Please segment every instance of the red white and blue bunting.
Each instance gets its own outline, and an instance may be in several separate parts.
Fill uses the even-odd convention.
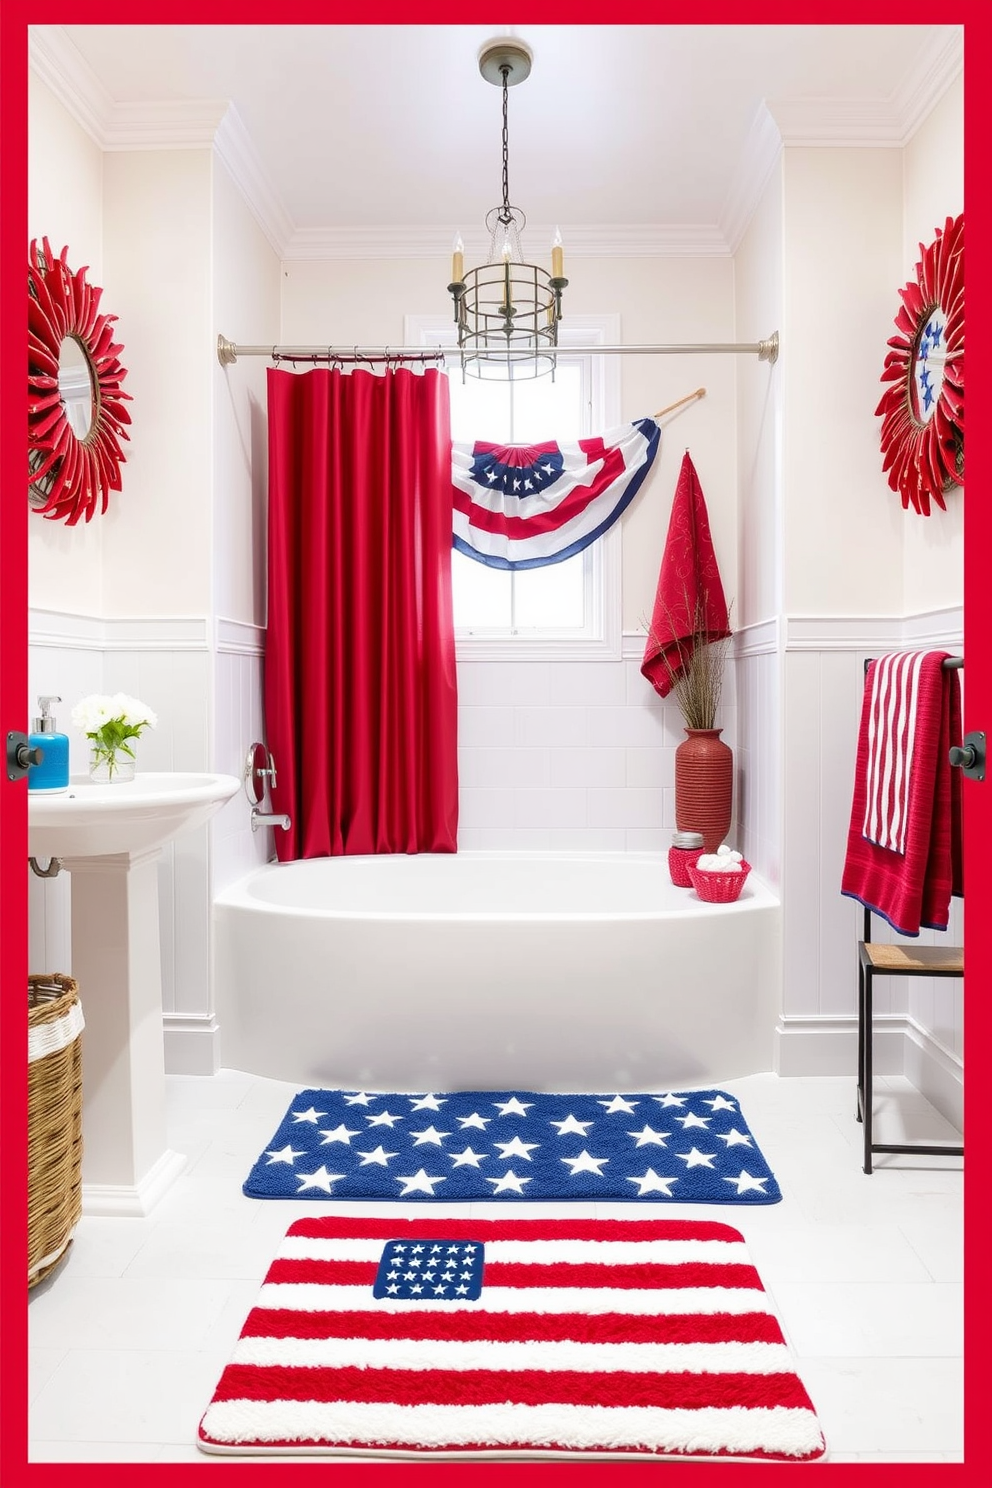
[[[453,514],[453,545],[458,551],[488,566],[508,570],[522,570],[562,562],[583,550],[612,527],[635,496],[651,466],[660,444],[660,426],[651,418],[642,418],[599,436],[561,444],[551,441],[529,446],[505,446],[482,442],[452,444]]]

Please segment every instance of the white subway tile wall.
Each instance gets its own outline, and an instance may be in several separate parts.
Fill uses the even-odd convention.
[[[627,636],[622,660],[611,662],[507,662],[459,661],[459,842],[462,847],[519,850],[558,848],[643,851],[667,848],[675,823],[674,790],[675,749],[685,736],[678,709],[671,700],[662,700],[640,673],[643,639]],[[733,664],[729,664],[718,722],[731,749],[736,746],[736,714]],[[727,836],[736,837],[733,822]]]

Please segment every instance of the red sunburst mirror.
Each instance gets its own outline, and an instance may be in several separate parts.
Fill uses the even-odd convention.
[[[124,404],[131,397],[120,388],[126,372],[117,357],[124,347],[114,343],[112,325],[117,318],[98,311],[102,290],[87,283],[85,266],[74,273],[67,265],[67,247],[56,260],[45,238],[40,249],[34,240],[29,249],[28,485],[29,503],[38,514],[73,525],[107,509],[109,490],[121,490],[120,467],[124,460],[120,442],[129,438],[123,426],[131,421]]]
[[[911,504],[918,513],[929,516],[931,501],[945,510],[944,493],[964,483],[964,220],[963,213],[936,230],[935,241],[925,249],[921,243],[915,278],[899,291],[902,304],[896,319],[897,334],[890,338],[881,381],[889,385],[875,411],[882,418],[881,445],[889,486],[900,494],[903,509]]]

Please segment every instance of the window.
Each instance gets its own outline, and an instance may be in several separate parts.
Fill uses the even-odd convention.
[[[620,523],[585,550],[562,563],[514,572],[491,568],[454,550],[452,554],[452,581],[457,650],[460,657],[482,659],[616,658],[620,653]],[[509,383],[463,376],[454,358],[449,366],[452,436],[458,443],[481,439],[510,444],[526,444],[550,438],[566,442],[619,424],[618,370],[612,358],[568,354],[568,345],[587,346],[619,339],[616,317],[588,318],[561,335],[555,375]],[[407,317],[406,344],[452,344],[455,336],[452,323]]]

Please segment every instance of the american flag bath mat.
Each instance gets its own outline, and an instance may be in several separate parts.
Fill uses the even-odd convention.
[[[825,1456],[825,1444],[812,1404],[793,1367],[784,1337],[738,1231],[721,1223],[664,1220],[374,1219],[319,1216],[291,1225],[200,1424],[198,1442],[205,1452],[398,1456],[738,1458],[808,1461]]]
[[[263,1198],[505,1202],[583,1200],[754,1204],[780,1201],[782,1193],[743,1118],[737,1100],[719,1089],[657,1094],[550,1094],[485,1091],[414,1095],[306,1089],[296,1097],[270,1143],[256,1161],[242,1189],[247,1196]]]

